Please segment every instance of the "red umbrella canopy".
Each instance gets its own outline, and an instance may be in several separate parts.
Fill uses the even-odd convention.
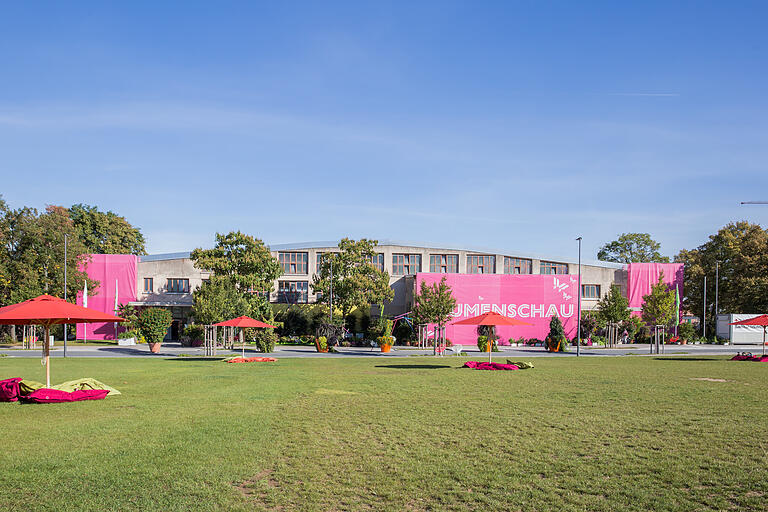
[[[109,314],[72,304],[60,298],[48,295],[42,295],[35,298],[19,303],[0,308],[0,324],[9,325],[41,325],[48,326],[56,324],[102,322],[121,322],[125,319]]]
[[[764,314],[753,318],[730,323],[730,325],[749,325],[764,326],[768,326],[768,315]]]
[[[214,326],[240,327],[245,328],[275,328],[275,326],[270,325],[247,316],[241,316],[236,318],[214,324]]]
[[[455,322],[451,325],[484,325],[507,326],[533,325],[529,323],[493,312],[490,312],[480,315]]]

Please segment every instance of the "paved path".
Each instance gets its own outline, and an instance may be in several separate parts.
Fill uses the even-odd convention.
[[[175,357],[180,355],[201,356],[205,353],[202,348],[181,347],[179,343],[164,343],[159,354],[152,354],[146,344],[127,347],[103,346],[67,347],[67,357]],[[384,354],[375,349],[365,348],[340,348],[337,354],[320,354],[311,346],[278,346],[272,356],[285,358],[302,357],[406,357],[418,355],[432,355],[432,351],[409,348],[394,348],[390,353]],[[664,355],[686,355],[695,356],[732,355],[744,351],[755,353],[761,353],[761,345],[666,345]],[[575,357],[575,347],[566,353],[548,353],[541,347],[501,347],[501,351],[493,354],[493,359],[524,359],[528,357]],[[612,349],[585,347],[581,348],[581,355],[586,357],[605,356],[651,355],[649,345],[645,344],[627,345]],[[18,348],[0,349],[0,352],[9,356],[34,358],[41,357],[41,349],[25,350]],[[473,347],[465,351],[471,357],[479,357],[487,355]],[[240,350],[230,351],[218,349],[217,356],[240,355]],[[63,347],[55,347],[51,352],[51,357],[63,357]],[[263,355],[254,350],[246,348],[246,356]],[[444,357],[455,357],[451,354]]]

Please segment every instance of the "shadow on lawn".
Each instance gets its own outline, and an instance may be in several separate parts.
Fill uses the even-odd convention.
[[[415,365],[397,364],[392,364],[390,365],[377,365],[374,367],[379,368],[406,369],[431,369],[452,368],[451,366],[445,365],[437,365],[419,364]]]
[[[680,356],[682,357],[657,357],[653,360],[670,361],[718,361],[721,359],[712,358],[690,357]]]
[[[205,357],[189,356],[187,357],[175,357],[165,358],[166,361],[179,361],[184,362],[205,361],[221,361],[227,358],[225,357]]]

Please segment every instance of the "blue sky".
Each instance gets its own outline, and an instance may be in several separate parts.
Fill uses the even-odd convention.
[[[584,236],[584,257],[594,257],[599,246],[623,232],[650,232],[668,256],[698,245],[727,222],[739,220],[768,224],[768,206],[739,206],[741,200],[768,200],[768,30],[767,2],[339,2],[8,2],[3,2],[0,24],[0,192],[11,206],[86,203],[118,212],[144,231],[150,252],[168,252],[212,245],[214,233],[240,229],[272,243],[366,237],[492,247],[573,256],[576,236]]]

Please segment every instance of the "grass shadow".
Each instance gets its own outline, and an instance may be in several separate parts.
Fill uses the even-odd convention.
[[[683,357],[657,357],[653,358],[654,360],[671,361],[719,361],[722,359],[712,358],[690,357],[681,356]]]
[[[396,364],[392,364],[390,365],[377,365],[374,367],[379,368],[406,369],[433,369],[452,368],[452,366],[446,365],[434,365],[420,364],[416,365]]]
[[[165,358],[166,361],[221,361],[225,359],[230,356],[224,357],[217,357],[219,356],[211,357],[207,357],[188,356],[184,357],[173,357]]]

